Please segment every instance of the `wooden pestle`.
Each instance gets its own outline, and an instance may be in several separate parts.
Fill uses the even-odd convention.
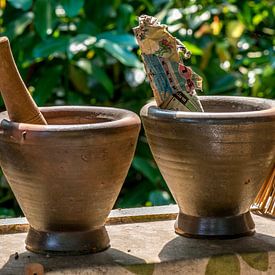
[[[19,122],[33,124],[47,124],[47,123],[31,96],[22,79],[15,63],[10,46],[9,41],[7,37],[0,37],[0,89],[10,120],[15,122]]]

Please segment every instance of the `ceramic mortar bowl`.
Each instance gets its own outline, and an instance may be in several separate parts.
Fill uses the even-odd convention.
[[[222,96],[206,96],[200,97],[205,113],[172,111],[160,109],[153,103],[146,104],[141,111],[141,116],[148,142],[156,162],[179,207],[180,211],[175,226],[176,233],[189,237],[220,238],[234,237],[253,234],[255,226],[249,212],[250,206],[257,194],[265,178],[274,164],[275,154],[275,101],[257,98]]]
[[[1,121],[0,143],[0,163],[4,173],[25,215],[30,224],[30,228],[26,239],[26,248],[36,253],[75,254],[81,254],[101,251],[109,247],[109,238],[104,225],[106,219],[116,200],[126,176],[133,157],[140,127],[140,119],[136,114],[122,109],[98,107],[48,107],[40,109],[50,125],[36,125],[11,122],[5,119]],[[2,118],[8,115],[1,113]]]

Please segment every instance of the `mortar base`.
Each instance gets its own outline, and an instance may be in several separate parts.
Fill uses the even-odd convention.
[[[217,217],[200,217],[190,216],[179,212],[177,219],[175,223],[175,232],[180,235],[187,237],[194,238],[217,239],[221,239],[236,238],[244,236],[253,235],[255,232],[255,225],[252,219],[250,212],[245,213],[237,216]]]
[[[32,252],[41,254],[52,255],[77,255],[93,253],[99,252],[104,250],[110,247],[110,241],[105,226],[95,230],[78,232],[59,232],[47,231],[49,232],[35,230],[34,228],[30,227],[27,236],[25,243],[26,243],[26,249]]]

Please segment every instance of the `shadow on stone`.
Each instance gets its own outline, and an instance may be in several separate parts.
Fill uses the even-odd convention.
[[[99,273],[103,273],[108,271],[121,272],[125,272],[131,265],[136,266],[144,266],[145,262],[144,260],[121,251],[113,248],[110,248],[107,250],[99,253],[86,255],[76,256],[48,256],[36,254],[27,251],[23,253],[17,254],[19,253],[12,254],[7,262],[0,271],[0,275],[15,275],[24,274],[24,270],[26,266],[32,263],[37,263],[41,264],[44,268],[45,272],[56,271],[62,271],[62,274],[72,274],[80,272],[84,272]]]
[[[224,255],[233,254],[246,255],[251,253],[255,253],[268,252],[275,251],[275,238],[264,234],[257,233],[252,236],[238,238],[234,239],[220,240],[209,240],[195,239],[187,238],[179,236],[175,238],[166,244],[158,255],[162,263],[163,262],[174,260],[184,260],[205,258],[209,258],[212,256]]]

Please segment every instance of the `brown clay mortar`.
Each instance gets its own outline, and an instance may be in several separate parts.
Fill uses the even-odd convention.
[[[136,114],[122,109],[98,107],[54,107],[40,108],[49,125],[39,125],[16,123],[2,119],[0,137],[0,163],[4,173],[30,225],[30,229],[26,241],[26,248],[34,252],[42,253],[67,254],[81,254],[100,251],[109,247],[109,238],[104,226],[105,221],[116,200],[126,176],[133,157],[140,127],[140,119]],[[0,116],[8,119],[7,114],[3,113]]]
[[[149,144],[155,160],[180,209],[175,228],[177,233],[188,237],[219,238],[235,237],[253,234],[255,226],[249,212],[250,206],[257,194],[265,178],[274,164],[275,158],[275,101],[258,98],[237,97],[229,96],[206,96],[200,97],[205,113],[197,112],[185,112],[164,110],[156,107],[156,103],[151,103],[144,106],[141,111],[141,115],[147,138]]]

